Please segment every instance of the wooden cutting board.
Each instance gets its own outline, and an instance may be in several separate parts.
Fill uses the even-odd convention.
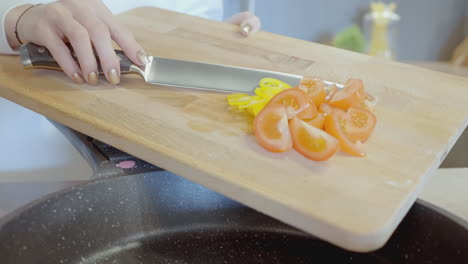
[[[251,120],[245,116],[228,111],[224,94],[147,85],[136,76],[124,77],[120,86],[113,86],[102,81],[99,87],[72,84],[62,73],[44,70],[24,71],[17,56],[0,56],[0,95],[57,121],[214,190],[341,247],[356,251],[369,251],[379,248],[385,243],[417,197],[428,178],[441,162],[467,124],[468,110],[468,79],[397,63],[385,61],[359,54],[265,32],[261,32],[247,39],[240,37],[235,26],[153,8],[140,8],[119,16],[149,53],[165,57],[266,69],[304,75],[316,75],[331,81],[343,83],[350,77],[363,79],[367,89],[380,100],[377,107],[378,123],[373,136],[366,145],[368,156],[360,159],[341,153],[326,162],[318,163],[310,161],[293,151],[285,154],[268,153],[257,145],[251,133]]]

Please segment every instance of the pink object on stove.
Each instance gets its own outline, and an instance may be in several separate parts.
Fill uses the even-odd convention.
[[[135,161],[129,160],[125,161],[122,161],[118,163],[118,167],[122,168],[123,169],[129,169],[134,168],[136,164]]]

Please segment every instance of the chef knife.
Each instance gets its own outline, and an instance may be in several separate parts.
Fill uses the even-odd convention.
[[[149,63],[142,67],[136,65],[125,55],[123,51],[115,50],[120,62],[121,74],[138,74],[148,83],[158,85],[171,86],[236,93],[245,93],[252,94],[262,78],[273,78],[278,79],[293,86],[298,84],[303,76],[264,70],[225,65],[205,63],[150,56]],[[20,50],[21,62],[26,69],[48,69],[61,71],[60,67],[46,48],[35,44],[30,43],[21,46]],[[100,67],[98,73],[103,74]]]

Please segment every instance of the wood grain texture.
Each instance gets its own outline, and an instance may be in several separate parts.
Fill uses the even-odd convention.
[[[119,16],[120,20],[127,25],[148,53],[159,56],[272,70],[304,75],[316,75],[327,80],[343,83],[350,77],[363,79],[367,89],[380,100],[376,110],[379,119],[374,135],[366,145],[368,156],[360,159],[340,153],[327,162],[315,163],[294,152],[283,154],[268,153],[258,146],[251,134],[251,119],[229,111],[223,94],[147,85],[136,76],[126,76],[118,87],[103,82],[97,87],[72,84],[62,73],[43,70],[29,71],[23,70],[17,57],[0,56],[0,95],[73,128],[225,195],[346,249],[358,251],[369,251],[383,246],[419,194],[426,180],[437,167],[466,125],[468,113],[468,79],[393,62],[389,62],[347,51],[264,32],[246,39],[239,35],[235,26],[153,8],[140,8]]]
[[[422,67],[437,71],[444,72],[465,77],[468,77],[468,67],[458,66],[455,65],[449,62],[441,61],[410,61],[409,64],[411,64]]]

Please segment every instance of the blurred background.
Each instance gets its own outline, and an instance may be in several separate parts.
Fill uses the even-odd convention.
[[[363,34],[365,49],[359,52],[367,53],[373,26],[379,14],[371,12],[371,2],[378,2],[367,0],[332,0],[328,1],[318,0],[249,0],[242,1],[233,0],[225,0],[225,17],[229,16],[237,12],[249,9],[261,18],[263,30],[310,41],[333,45],[337,37],[341,37],[341,46],[346,46],[359,44],[359,33]],[[393,13],[387,12],[383,16],[390,19],[387,29],[382,29],[388,36],[388,41],[394,55],[393,59],[401,61],[452,61],[456,49],[468,35],[468,0],[396,0],[394,1],[383,1],[387,10],[391,3],[395,4]],[[363,19],[367,13],[370,20]],[[465,48],[468,54],[468,41]],[[349,27],[356,25],[354,29]]]

